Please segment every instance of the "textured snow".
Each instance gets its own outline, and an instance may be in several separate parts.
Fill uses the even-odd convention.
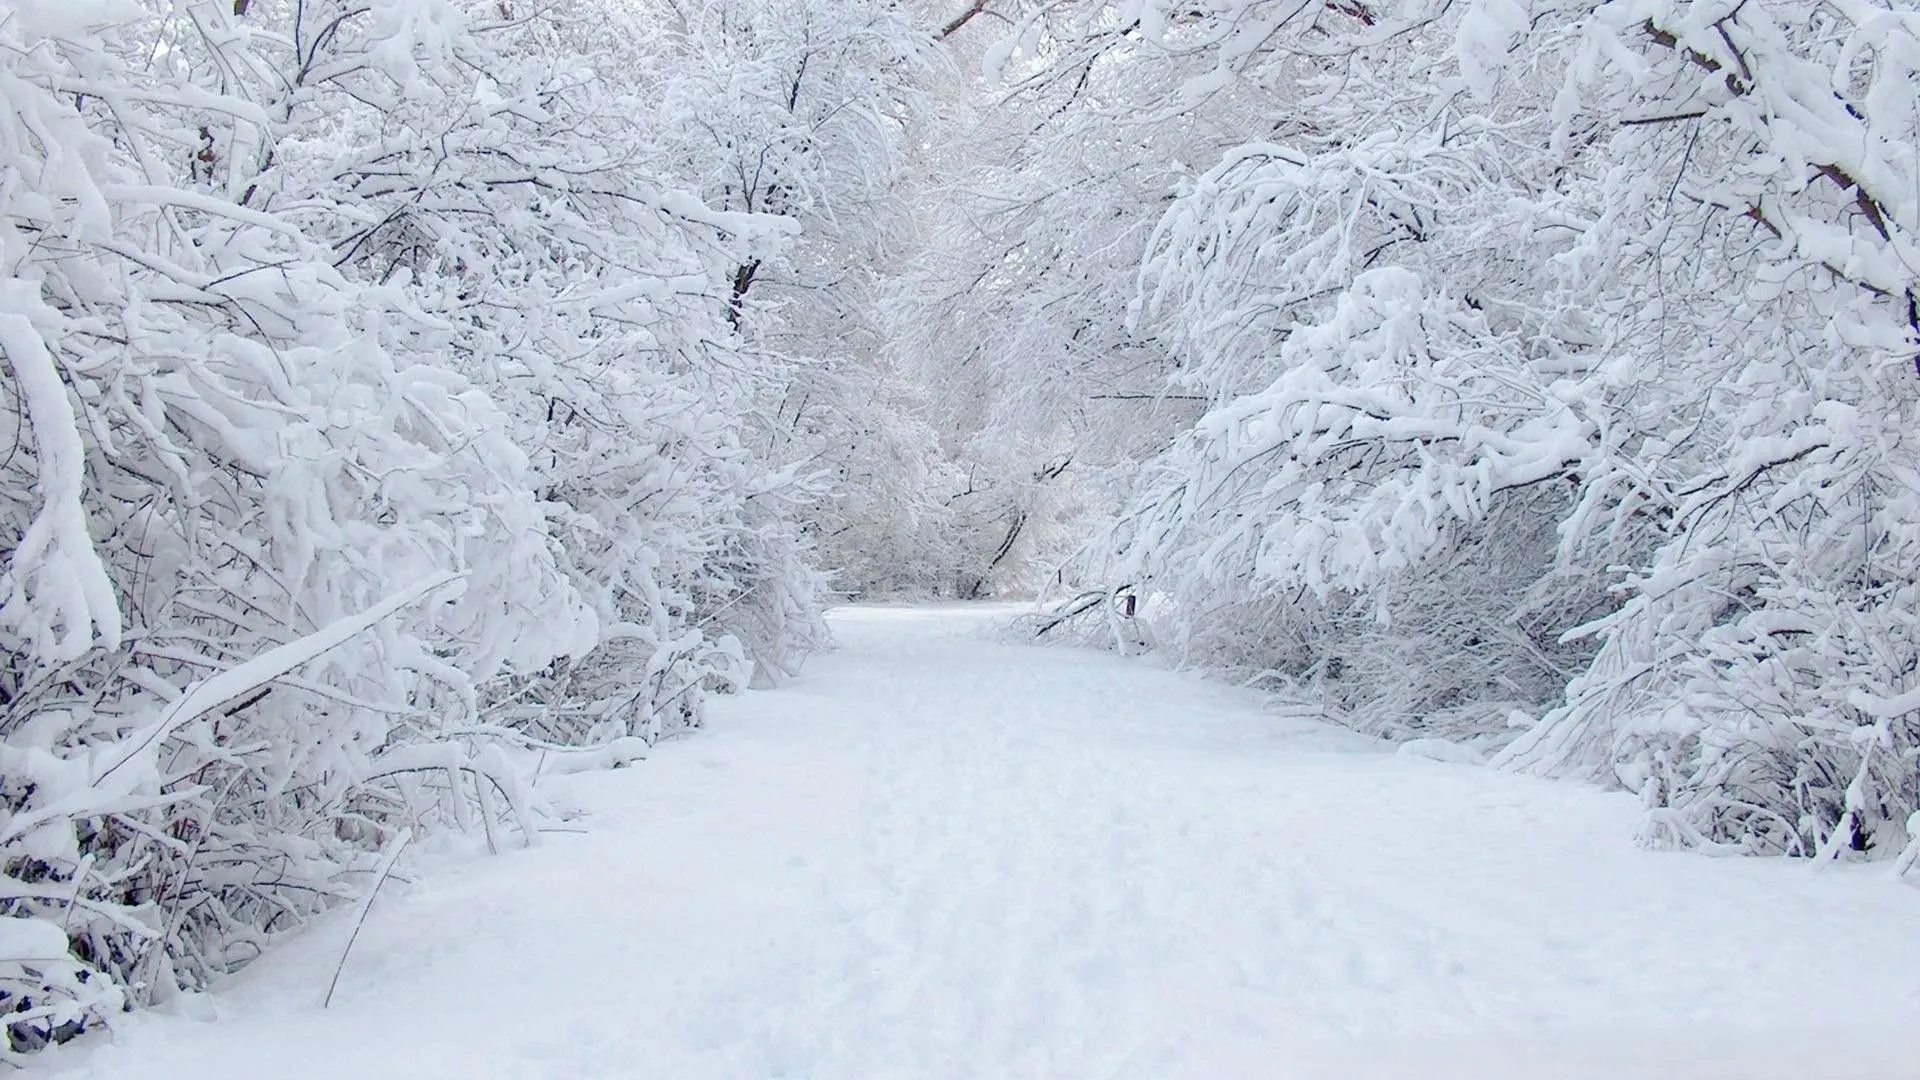
[[[35,442],[41,508],[0,567],[0,629],[18,632],[36,656],[70,661],[84,654],[97,636],[103,647],[117,648],[123,626],[112,585],[89,536],[83,499],[85,453],[57,366],[28,315],[41,307],[37,297],[16,278],[0,282],[0,354],[5,356]]]
[[[1871,1077],[1912,1075],[1911,1020],[1920,1013],[1920,896],[1886,869],[1649,853],[1630,844],[1639,806],[1628,796],[1404,755],[1308,719],[1273,714],[1251,695],[1110,654],[998,644],[986,631],[993,609],[850,609],[833,618],[842,646],[788,687],[719,703],[711,730],[664,744],[636,768],[541,781],[583,808],[582,831],[489,859],[428,858],[375,902],[327,1011],[318,1006],[351,923],[334,916],[210,995],[125,1021],[115,1037],[52,1052],[27,1073],[99,1080],[221,1076],[473,1078],[1400,1077]]]

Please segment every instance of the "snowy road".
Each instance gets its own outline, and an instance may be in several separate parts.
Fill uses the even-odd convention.
[[[978,611],[845,609],[834,618],[842,646],[789,688],[720,704],[712,731],[664,747],[636,769],[569,779],[591,830],[496,858],[435,864],[376,904],[329,1011],[316,1008],[347,926],[336,918],[270,956],[198,1009],[131,1020],[115,1045],[62,1053],[53,1070],[88,1078],[770,1078],[1573,1077],[1920,1078],[1920,890],[1891,881],[1885,865],[1814,872],[1804,865],[1647,853],[1631,847],[1632,799],[1391,754],[1341,731],[1261,713],[1253,697],[1132,660],[992,643]]]

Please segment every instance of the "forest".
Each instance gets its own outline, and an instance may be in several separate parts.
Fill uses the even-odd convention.
[[[1038,639],[1138,650],[1317,706],[1328,720],[1389,741],[1441,740],[1485,765],[1633,792],[1646,846],[1913,867],[1920,845],[1920,12],[1888,0],[16,0],[0,11],[0,1002],[8,1061],[241,968],[315,915],[356,899],[412,839],[471,832],[493,848],[535,843],[554,816],[538,777],[625,765],[700,724],[711,696],[780,684],[831,642],[821,612],[849,598],[1039,598]]]

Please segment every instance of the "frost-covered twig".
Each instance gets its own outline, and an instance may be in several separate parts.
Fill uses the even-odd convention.
[[[391,841],[374,869],[371,885],[365,890],[351,918],[351,928],[342,948],[321,1003],[323,1009],[329,1007],[343,972],[345,965],[374,900],[390,874],[400,854],[412,837],[411,829],[402,829]]]

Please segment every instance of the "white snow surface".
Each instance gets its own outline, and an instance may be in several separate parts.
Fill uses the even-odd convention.
[[[29,1073],[80,1078],[632,1078],[1259,1077],[1848,1078],[1920,1076],[1920,893],[1877,866],[1814,869],[1803,863],[1647,852],[1631,845],[1638,805],[1626,796],[1406,755],[1311,720],[1274,714],[1254,695],[1106,653],[1000,644],[987,630],[1006,608],[841,608],[832,618],[841,646],[788,686],[716,704],[711,729],[663,745],[633,769],[542,779],[584,809],[583,830],[490,858],[416,858],[407,884],[389,880],[353,947],[331,1009],[318,1007],[350,925],[339,912],[213,992],[125,1022],[113,1036],[49,1053]]]

